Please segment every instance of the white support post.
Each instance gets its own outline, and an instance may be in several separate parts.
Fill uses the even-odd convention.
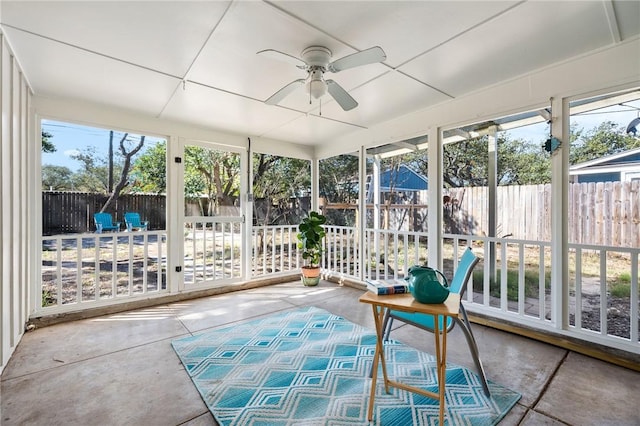
[[[242,245],[243,250],[242,255],[243,279],[247,280],[252,278],[253,260],[252,245],[253,219],[253,190],[252,186],[253,178],[253,154],[249,140],[246,151],[242,157],[240,170],[247,179],[241,179],[241,184],[240,193],[246,195],[241,201],[242,214],[245,219],[241,225],[243,238]]]
[[[491,126],[488,130],[488,231],[488,237],[496,237],[497,223],[496,213],[497,207],[497,165],[498,161],[497,134],[496,126]],[[496,266],[497,262],[496,255],[496,245],[494,241],[489,242],[490,264],[490,280],[494,282],[497,278],[496,273]],[[506,260],[502,258],[503,272],[506,267]],[[503,281],[502,285],[506,290],[506,283]]]
[[[380,217],[381,213],[380,204],[380,182],[381,170],[380,157],[375,155],[374,159],[372,180],[370,183],[370,188],[373,184],[373,206],[374,204],[373,213],[373,230],[380,230]],[[377,257],[376,264],[380,257],[380,238],[381,234],[375,231],[373,234],[374,251]]]
[[[551,134],[561,141],[559,148],[551,154],[552,182],[551,219],[551,233],[552,237],[551,244],[551,320],[556,329],[564,329],[568,324],[569,317],[568,312],[568,221],[567,215],[568,207],[568,191],[570,142],[569,125],[570,114],[569,103],[568,99],[551,99],[552,113]]]
[[[182,140],[175,136],[169,136],[167,143],[167,171],[166,221],[167,241],[167,271],[166,275],[167,279],[166,285],[169,292],[174,293],[181,291],[184,287],[184,210],[183,206],[184,198],[184,188],[181,188],[180,183],[184,182],[184,144]],[[182,266],[182,272],[175,271],[177,266]],[[182,158],[180,163],[175,162],[176,157]]]
[[[428,264],[437,269],[442,269],[443,217],[443,210],[442,206],[443,198],[443,178],[442,157],[443,153],[442,138],[442,131],[438,128],[431,128],[428,133],[428,168],[427,172],[428,180],[428,242],[427,246],[428,250]]]
[[[318,211],[319,207],[319,160],[314,157],[311,161],[311,211]]]
[[[364,248],[366,239],[365,238],[366,222],[367,192],[366,187],[367,165],[366,148],[361,145],[359,155],[359,190],[358,223],[356,223],[359,247],[360,247],[358,259],[360,267],[359,270],[359,279],[364,282],[365,276],[365,252]],[[370,181],[369,186],[369,191],[370,189],[371,183]]]

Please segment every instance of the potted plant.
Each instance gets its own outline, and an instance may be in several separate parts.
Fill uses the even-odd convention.
[[[302,250],[302,255],[304,262],[302,269],[302,281],[305,286],[314,286],[318,284],[320,275],[320,261],[323,250],[323,240],[326,234],[322,225],[326,223],[326,217],[315,211],[311,211],[308,216],[303,219],[299,226],[299,233],[297,234],[298,242],[298,248]]]

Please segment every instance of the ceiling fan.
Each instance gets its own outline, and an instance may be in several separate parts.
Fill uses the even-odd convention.
[[[260,51],[256,53],[266,55],[289,62],[308,73],[307,78],[295,80],[279,90],[264,102],[269,105],[276,105],[299,87],[306,84],[307,90],[310,96],[316,99],[320,98],[328,92],[346,112],[354,108],[359,104],[340,85],[333,80],[324,80],[324,72],[331,72],[336,73],[343,70],[355,67],[384,61],[386,57],[385,52],[377,46],[346,56],[331,62],[332,53],[328,48],[320,46],[310,46],[303,50],[300,58],[276,50],[270,49]]]

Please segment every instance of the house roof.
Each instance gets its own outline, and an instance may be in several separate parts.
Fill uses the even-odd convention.
[[[609,167],[613,165],[619,168],[628,165],[632,165],[636,167],[640,166],[640,148],[638,148],[629,150],[606,156],[596,159],[580,163],[570,166],[570,172],[578,172],[587,169]]]

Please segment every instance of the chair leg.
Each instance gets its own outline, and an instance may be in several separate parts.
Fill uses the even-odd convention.
[[[465,335],[476,369],[480,377],[483,389],[486,396],[489,397],[490,393],[484,369],[480,359],[477,344],[473,335],[471,327],[465,310],[461,303],[460,307],[460,311],[462,315],[462,319],[458,318],[455,319]]]
[[[393,323],[393,318],[390,317],[390,313],[389,310],[387,310],[384,317],[382,326],[383,334],[383,341],[388,341],[389,335],[391,331],[392,321]],[[372,378],[373,372],[373,363],[372,363],[369,374],[369,378]]]

